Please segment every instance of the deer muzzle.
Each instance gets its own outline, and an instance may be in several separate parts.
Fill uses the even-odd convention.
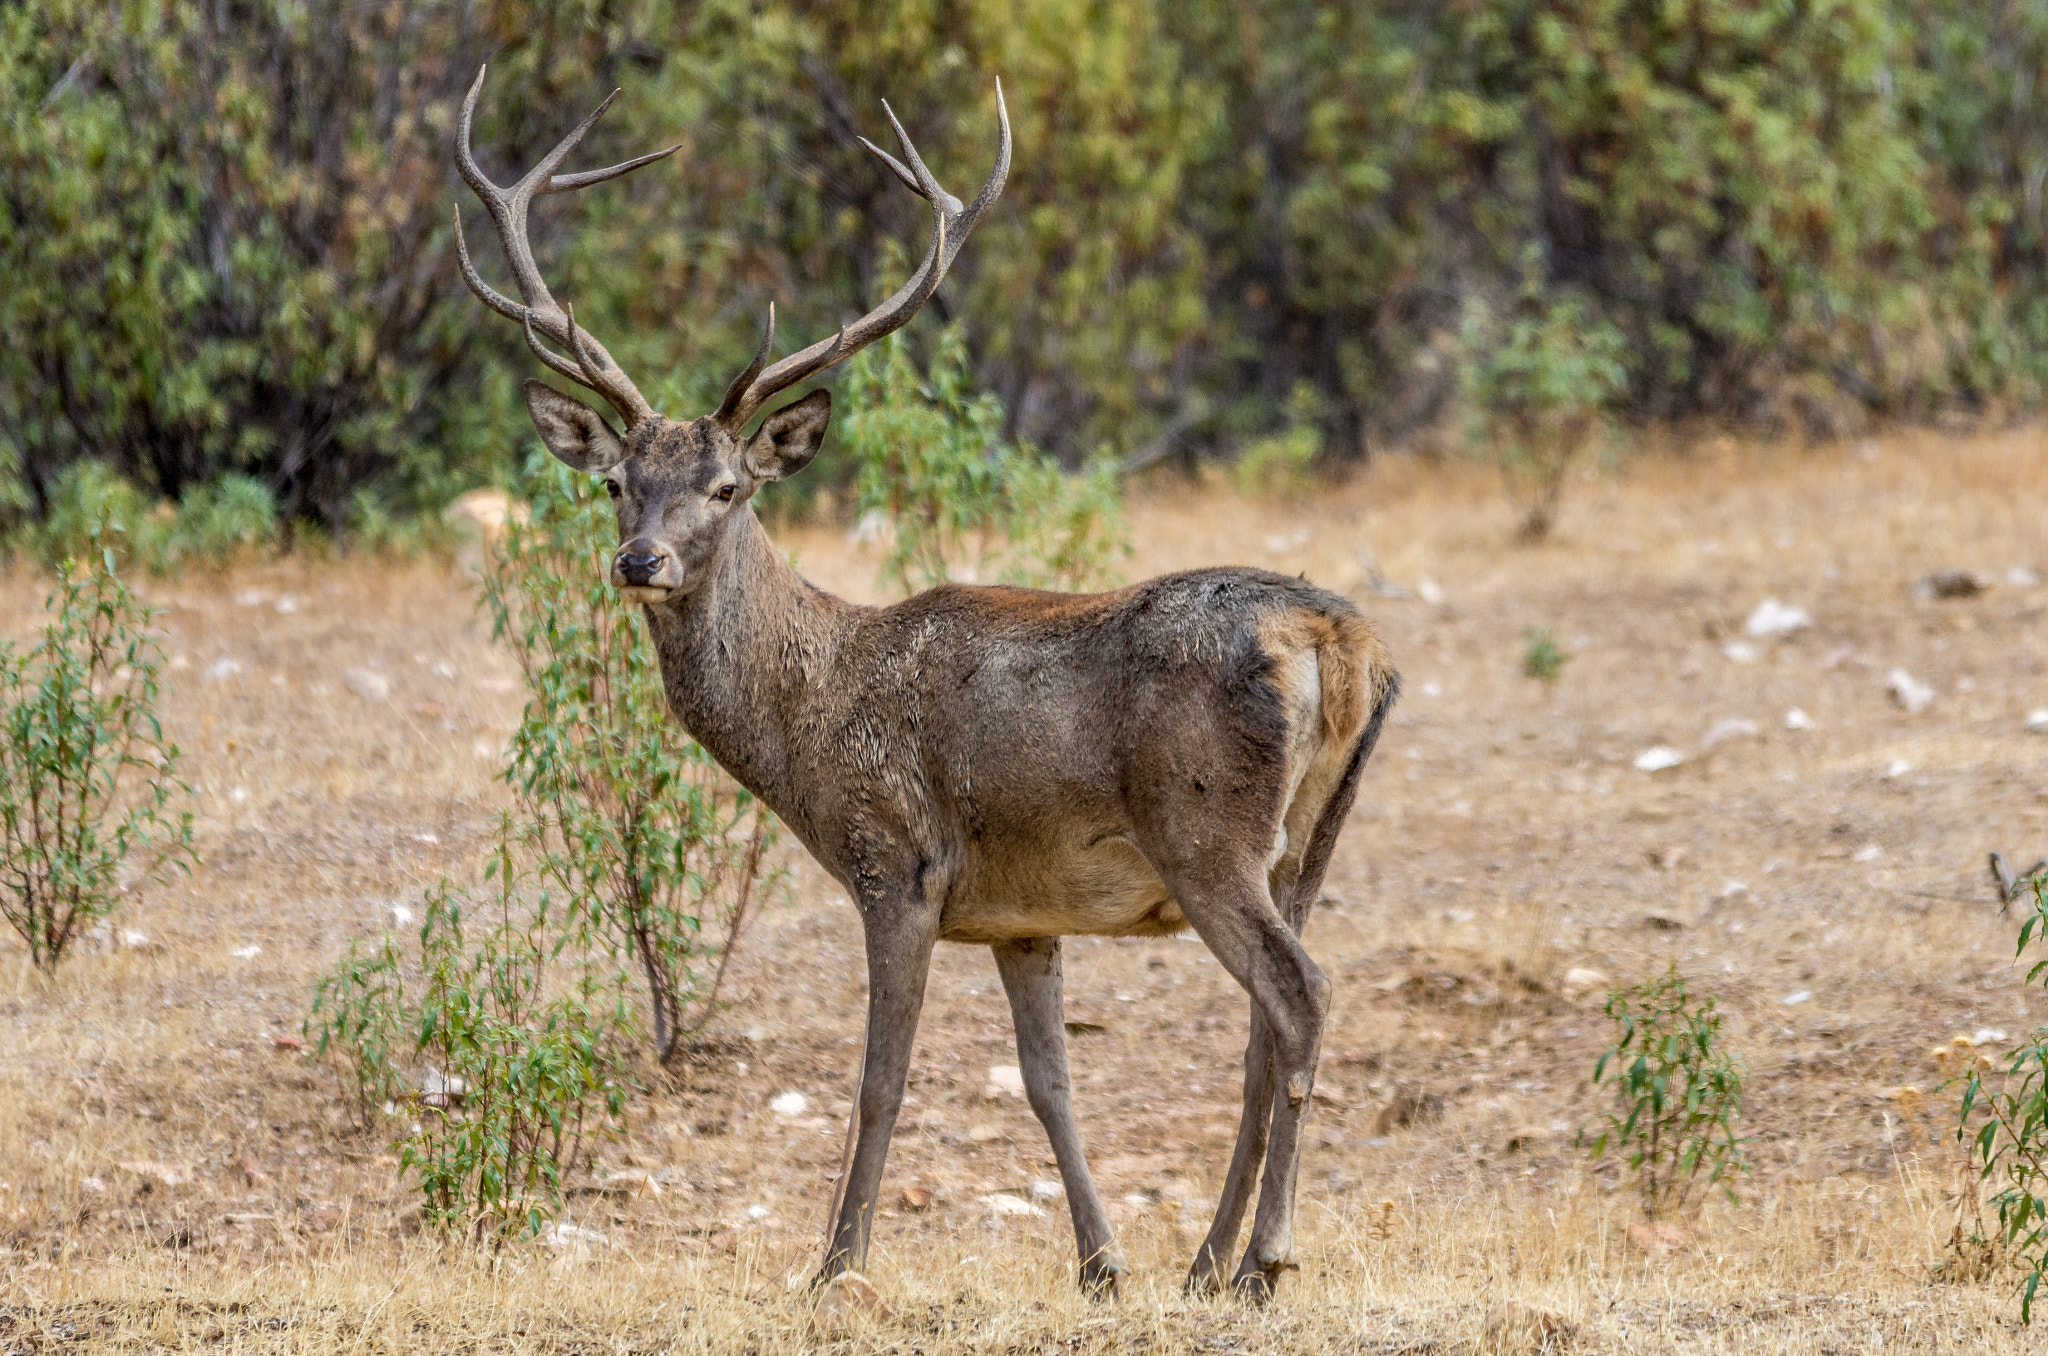
[[[628,601],[642,603],[657,603],[666,599],[672,591],[671,584],[663,580],[663,575],[672,575],[671,558],[665,553],[649,550],[635,550],[631,544],[616,555],[613,562],[612,581]]]

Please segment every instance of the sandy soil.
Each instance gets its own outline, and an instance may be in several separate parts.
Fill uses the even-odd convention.
[[[1956,1189],[1931,1047],[1982,1031],[1993,1055],[2044,1020],[2048,998],[2026,987],[1984,865],[1995,848],[2022,864],[2048,854],[2047,736],[2026,729],[2048,697],[2043,535],[2048,436],[2036,429],[1967,439],[1902,437],[1818,452],[1712,444],[1575,486],[1555,541],[1518,547],[1494,482],[1472,470],[1392,461],[1306,502],[1251,503],[1167,477],[1138,489],[1130,576],[1226,561],[1300,572],[1359,598],[1393,651],[1406,683],[1311,922],[1308,945],[1337,983],[1302,1182],[1302,1271],[1267,1312],[1178,1295],[1234,1133],[1246,1000],[1196,940],[1069,942],[1067,980],[1079,1116],[1139,1274],[1122,1301],[1092,1306],[1071,1292],[1072,1234],[1057,1200],[1036,1217],[998,1218],[980,1198],[1058,1176],[1022,1099],[984,1095],[991,1066],[1014,1064],[1006,1006],[985,950],[941,948],[886,1186],[873,1275],[892,1311],[840,1337],[836,1350],[1459,1350],[1485,1347],[1487,1314],[1510,1298],[1555,1308],[1580,1351],[2031,1350],[2006,1279],[1940,1284]],[[10,934],[0,957],[0,1350],[798,1350],[823,1345],[789,1288],[814,1260],[854,1068],[866,984],[853,910],[816,867],[792,857],[793,898],[762,917],[734,971],[731,1008],[679,1076],[650,1090],[601,1164],[665,1170],[661,1195],[579,1194],[569,1216],[612,1240],[588,1262],[522,1252],[487,1262],[423,1239],[386,1146],[347,1132],[331,1074],[290,1051],[317,971],[441,875],[473,876],[504,796],[493,778],[522,700],[458,566],[287,561],[148,584],[168,626],[167,726],[189,755],[204,863],[189,880],[136,888],[118,925],[146,942],[87,948],[45,981]],[[1670,1252],[1629,1240],[1634,1200],[1574,1147],[1609,1026],[1569,970],[1634,981],[1675,962],[1728,1012],[1730,1042],[1748,1063],[1752,1178]],[[834,528],[780,534],[821,585],[873,598],[874,561]],[[42,585],[18,572],[0,590],[0,634],[32,631]],[[1571,655],[1554,691],[1521,675],[1521,652],[1542,627]],[[1783,638],[1749,638],[1744,619],[1766,597],[1808,610],[1814,623]],[[1967,599],[1921,597],[1918,580],[1957,567],[1993,582]],[[1895,667],[1936,692],[1911,715],[1886,690]],[[351,667],[389,678],[391,698],[368,703],[344,681]],[[117,1166],[142,1160],[188,1170],[174,1186]],[[1685,760],[1653,774],[1633,761],[1655,745]],[[807,1099],[797,1116],[766,1105],[788,1090]]]

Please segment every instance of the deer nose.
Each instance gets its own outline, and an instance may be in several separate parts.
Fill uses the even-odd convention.
[[[622,552],[615,558],[620,573],[630,585],[645,586],[662,565],[665,558],[658,554],[643,554]]]

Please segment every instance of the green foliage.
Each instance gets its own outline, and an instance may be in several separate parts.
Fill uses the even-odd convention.
[[[1561,679],[1563,671],[1571,656],[1557,645],[1554,635],[1548,628],[1539,628],[1529,633],[1521,667],[1525,676],[1543,683],[1547,688],[1555,686]]]
[[[2037,1029],[2014,1049],[2004,1070],[1995,1080],[1974,1066],[1964,1076],[1956,1137],[1972,1152],[1971,1166],[1980,1180],[1998,1187],[1990,1202],[1997,1215],[1997,1238],[1988,1251],[2021,1271],[2021,1320],[2030,1324],[2032,1305],[2048,1269],[2048,1029]],[[2033,912],[2022,922],[2015,956],[2024,956],[2030,944],[2048,948],[2048,879],[2033,879]],[[2027,984],[2048,984],[2048,959],[2041,959],[2028,969]]]
[[[1240,455],[1233,469],[1233,481],[1239,493],[1248,497],[1268,496],[1301,497],[1313,487],[1312,467],[1324,450],[1324,438],[1317,421],[1322,406],[1312,386],[1298,382],[1288,402],[1287,425],[1283,431],[1252,441]]]
[[[709,410],[774,299],[794,340],[814,339],[882,297],[891,249],[923,239],[925,210],[857,147],[887,95],[946,184],[971,192],[994,150],[994,76],[1004,78],[1018,149],[1006,196],[961,255],[938,301],[964,327],[970,381],[1004,402],[1004,439],[1043,446],[1069,466],[1171,439],[1195,451],[1300,453],[1291,395],[1306,383],[1324,456],[1347,456],[1436,425],[1457,392],[1453,344],[1469,300],[1514,297],[1534,248],[1539,315],[1576,303],[1588,332],[1620,332],[1621,414],[1781,422],[1800,402],[1900,416],[2027,407],[2048,387],[2048,229],[2039,188],[2048,169],[2048,11],[2009,0],[1831,0],[1828,4],[1527,0],[1328,6],[1288,0],[1035,4],[706,0],[342,0],[323,6],[222,7],[193,0],[52,0],[0,10],[0,327],[0,511],[44,517],[65,466],[103,460],[160,500],[232,470],[272,486],[282,515],[342,529],[366,487],[399,514],[437,505],[458,485],[505,479],[522,419],[515,383],[532,365],[513,327],[485,315],[453,270],[447,142],[461,91],[490,58],[476,138],[485,169],[508,182],[615,84],[625,92],[577,160],[591,166],[682,139],[678,159],[538,210],[534,243],[556,289],[670,414]],[[487,276],[505,276],[481,228],[471,234]]]
[[[486,876],[484,899],[476,899],[443,883],[427,892],[416,957],[388,934],[367,953],[355,947],[319,981],[306,1027],[318,1054],[342,1061],[345,1097],[365,1128],[383,1111],[411,1125],[399,1140],[401,1166],[414,1175],[430,1224],[479,1241],[538,1232],[561,1211],[564,1175],[583,1155],[590,1138],[617,1132],[630,1090],[618,1076],[619,1042],[634,1030],[619,973],[587,960],[561,960],[565,941],[545,890],[517,873],[518,831],[508,816]]]
[[[567,943],[629,961],[645,978],[654,1054],[665,1063],[712,1013],[732,951],[762,894],[780,883],[765,861],[773,836],[771,815],[747,792],[724,777],[703,749],[668,722],[659,666],[645,625],[607,579],[616,516],[594,481],[537,452],[528,469],[529,523],[510,522],[484,570],[483,590],[495,637],[509,646],[521,666],[529,698],[504,777],[517,793],[537,877],[549,892]]]
[[[1533,539],[1545,536],[1553,525],[1564,483],[1577,459],[1598,439],[1606,411],[1625,389],[1624,337],[1614,325],[1590,316],[1578,298],[1548,296],[1535,278],[1533,257],[1516,311],[1504,327],[1497,327],[1484,304],[1475,298],[1468,306],[1461,335],[1465,358],[1459,374],[1477,439],[1489,448],[1501,470],[1511,495],[1525,510],[1522,534]]]
[[[171,809],[190,789],[175,775],[179,749],[165,740],[155,711],[162,655],[148,628],[152,613],[135,598],[95,534],[91,555],[68,565],[46,608],[50,615],[40,641],[26,653],[0,641],[0,911],[28,944],[34,964],[51,970],[80,933],[114,910],[127,872],[131,880],[148,878],[169,866],[186,867],[191,855],[191,813]]]
[[[1615,1044],[1595,1063],[1594,1084],[1610,1088],[1615,1104],[1588,1145],[1592,1160],[1599,1161],[1611,1147],[1634,1174],[1644,1214],[1652,1220],[1683,1210],[1697,1186],[1718,1187],[1734,1202],[1733,1178],[1748,1172],[1742,1144],[1733,1127],[1740,1113],[1744,1074],[1739,1060],[1720,1046],[1721,1016],[1711,995],[1696,1006],[1689,1001],[1684,981],[1675,964],[1662,976],[1632,987],[1613,990],[1603,1010],[1618,1028]]]
[[[1002,403],[991,393],[971,394],[964,341],[957,327],[941,333],[928,372],[919,372],[901,330],[849,362],[846,409],[840,417],[840,434],[858,466],[858,507],[865,521],[885,521],[892,533],[883,565],[884,578],[908,591],[955,579],[1074,590],[1108,579],[1113,558],[1127,552],[1118,481],[1105,464],[1073,477],[1033,446],[1004,442]]]
[[[55,564],[90,551],[97,539],[127,563],[161,574],[198,562],[224,567],[242,556],[277,545],[279,526],[277,503],[265,484],[235,472],[188,486],[179,504],[153,503],[139,487],[102,462],[80,460],[59,473],[51,489],[49,515],[40,523],[27,526],[15,538],[22,549]]]

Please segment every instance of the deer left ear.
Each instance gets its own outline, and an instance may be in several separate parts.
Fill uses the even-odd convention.
[[[830,415],[831,397],[829,390],[820,389],[768,416],[747,444],[744,456],[748,472],[763,481],[785,479],[797,473],[810,463],[822,445]]]

